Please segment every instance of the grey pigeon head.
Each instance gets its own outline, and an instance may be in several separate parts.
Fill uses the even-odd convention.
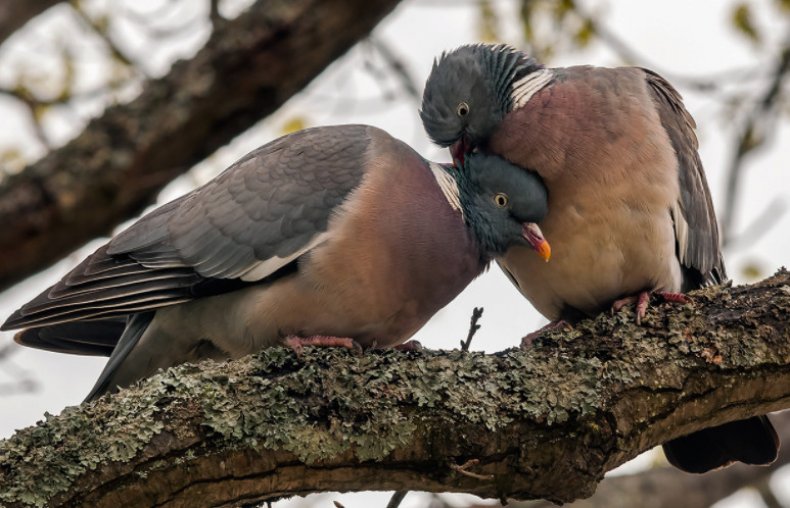
[[[498,156],[476,153],[466,156],[464,167],[456,172],[460,196],[466,219],[479,241],[484,252],[495,257],[501,255],[509,248],[516,245],[530,246],[546,257],[540,250],[542,244],[545,240],[536,224],[544,219],[548,210],[547,191],[542,181],[538,175],[514,165]]]
[[[513,83],[543,66],[526,54],[507,45],[474,44],[462,46],[448,53],[444,53],[435,61],[425,86],[420,114],[426,132],[435,143],[447,148],[461,140],[472,146],[484,143],[493,132],[512,106],[511,94]]]

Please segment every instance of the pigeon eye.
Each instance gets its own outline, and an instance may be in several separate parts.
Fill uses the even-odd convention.
[[[459,117],[465,117],[469,112],[469,105],[465,102],[460,102],[457,108],[457,113]]]
[[[497,207],[503,208],[507,206],[509,201],[508,196],[503,193],[499,193],[494,196],[494,201]]]

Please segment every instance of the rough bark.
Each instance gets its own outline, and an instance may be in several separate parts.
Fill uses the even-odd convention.
[[[158,375],[136,387],[90,404],[71,408],[0,443],[0,501],[9,506],[181,506],[234,505],[320,491],[398,490],[457,491],[497,498],[543,498],[560,502],[591,495],[606,471],[667,440],[712,425],[790,407],[790,273],[784,270],[758,284],[727,289],[713,288],[695,293],[691,304],[653,307],[641,327],[635,325],[630,311],[583,322],[570,332],[548,332],[527,351],[510,350],[490,355],[457,351],[371,352],[358,356],[346,351],[308,350],[299,358],[287,349],[276,348],[233,362],[181,366]],[[480,461],[463,472],[456,466],[472,459]]]
[[[140,96],[128,104],[112,107],[88,125],[78,137],[22,171],[0,181],[0,270],[0,290],[42,269],[96,236],[109,233],[116,224],[145,208],[164,185],[265,116],[274,111],[371,30],[400,0],[270,0],[256,2],[248,11],[232,21],[219,24],[204,48],[193,59],[175,64],[168,76],[147,82]]]
[[[0,46],[14,33],[23,26],[30,20],[62,0],[4,0],[0,5]]]

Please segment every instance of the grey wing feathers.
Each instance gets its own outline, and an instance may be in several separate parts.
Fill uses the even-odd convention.
[[[204,186],[151,212],[100,248],[60,281],[16,312],[3,325],[4,329],[47,325],[77,320],[123,316],[189,300],[205,288],[228,290],[238,286],[210,283],[219,280],[232,280],[241,284],[265,279],[306,251],[327,228],[332,213],[361,182],[372,128],[360,124],[309,129],[276,140],[250,153]]]
[[[680,94],[661,76],[644,68],[648,88],[653,97],[662,123],[669,137],[676,154],[678,163],[680,198],[677,204],[670,212],[674,221],[679,259],[684,268],[684,289],[726,282],[727,277],[722,258],[719,242],[719,233],[713,204],[698,151],[698,141],[694,131],[696,124],[684,106]]]

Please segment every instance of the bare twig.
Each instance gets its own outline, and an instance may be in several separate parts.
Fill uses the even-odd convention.
[[[219,12],[219,0],[210,0],[209,4],[210,6],[210,19],[212,26],[216,27],[217,24],[222,21],[222,17]]]
[[[403,89],[412,100],[421,101],[421,95],[417,86],[416,81],[401,58],[384,42],[379,39],[371,37],[368,41],[372,48],[374,48],[384,60],[401,84]]]
[[[494,474],[480,474],[469,471],[469,467],[470,468],[480,463],[479,459],[468,459],[464,464],[460,465],[454,464],[450,464],[450,468],[458,473],[468,477],[484,481],[489,481],[494,479]]]
[[[386,504],[386,508],[398,508],[403,500],[409,492],[408,490],[399,490],[394,492],[387,505]]]
[[[98,23],[85,12],[81,6],[79,0],[70,0],[69,3],[78,20],[85,26],[95,33],[99,38],[103,40],[111,55],[115,60],[147,77],[145,70],[128,56],[125,51],[121,49],[111,36],[107,28],[102,26]]]
[[[478,324],[478,320],[482,317],[483,311],[484,310],[481,306],[480,308],[475,307],[472,314],[470,322],[470,328],[466,340],[460,342],[462,352],[463,351],[468,351],[472,340],[477,331],[482,327]]]
[[[85,100],[95,98],[109,91],[108,86],[101,86],[96,88],[80,91],[71,92],[67,94],[59,94],[56,96],[47,98],[36,95],[27,90],[23,91],[19,89],[0,87],[0,95],[5,95],[19,100],[25,103],[35,106],[47,107],[65,105],[75,100]]]

